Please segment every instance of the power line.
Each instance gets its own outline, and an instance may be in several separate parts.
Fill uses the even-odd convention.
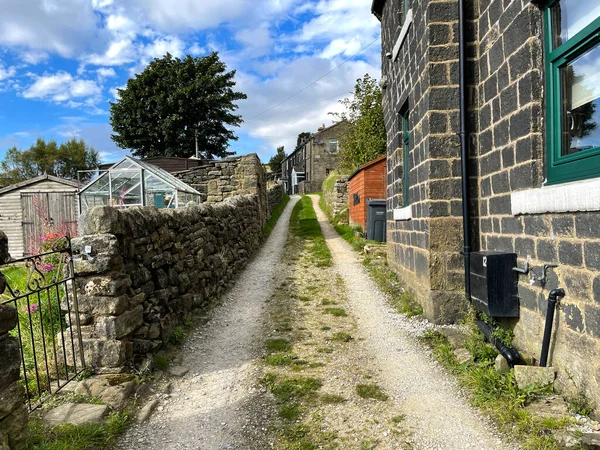
[[[246,123],[256,121],[260,121],[268,119],[273,117],[291,112],[300,109],[320,103],[331,99],[336,98],[348,93],[349,92],[345,91],[344,92],[325,98],[319,100],[311,103],[300,106],[284,111],[277,113],[258,119],[251,119],[244,122]]]
[[[304,91],[308,88],[327,76],[365,50],[381,38],[381,34],[377,38],[338,65],[320,77],[293,94],[276,104],[249,119],[251,121],[282,104]]]

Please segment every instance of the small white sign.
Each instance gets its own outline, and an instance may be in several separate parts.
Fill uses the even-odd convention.
[[[483,267],[487,267],[487,258],[485,255],[483,258]]]
[[[87,254],[91,254],[92,250],[92,247],[88,245],[87,244],[84,248],[84,253]]]

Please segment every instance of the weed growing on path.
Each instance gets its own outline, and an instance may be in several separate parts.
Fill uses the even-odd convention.
[[[290,342],[286,339],[280,338],[275,339],[271,339],[266,342],[266,346],[268,351],[275,352],[285,352],[289,351],[291,347]]]
[[[352,340],[353,339],[351,335],[347,333],[343,332],[337,332],[332,336],[332,340],[334,341],[343,342],[348,342]]]
[[[356,393],[362,398],[366,398],[373,399],[381,401],[385,401],[389,398],[381,389],[378,385],[374,384],[358,384],[356,387]]]
[[[322,394],[321,397],[321,401],[326,404],[338,404],[346,402],[347,400],[343,397],[339,395],[335,394]]]
[[[522,447],[527,450],[556,450],[560,448],[551,433],[554,430],[563,428],[569,424],[571,420],[539,419],[532,417],[524,407],[536,398],[552,393],[552,388],[547,386],[534,387],[524,390],[519,389],[516,384],[513,371],[506,373],[500,373],[494,369],[495,352],[480,351],[474,357],[475,362],[461,365],[457,363],[451,346],[446,337],[431,328],[421,337],[422,341],[430,347],[435,358],[448,370],[455,374],[460,385],[468,389],[471,394],[470,399],[473,404],[481,408],[492,417],[502,431],[509,433],[522,442]],[[483,336],[474,335],[470,337],[471,348],[480,349],[484,347]],[[480,345],[473,343],[476,339],[480,339]]]
[[[325,313],[330,314],[337,317],[346,317],[347,313],[344,308],[336,307],[332,307],[334,308],[325,308]]]

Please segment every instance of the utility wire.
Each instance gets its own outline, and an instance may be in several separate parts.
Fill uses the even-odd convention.
[[[377,38],[338,65],[320,77],[304,87],[295,93],[289,96],[283,100],[249,119],[248,121],[251,121],[282,104],[304,91],[339,68],[340,67],[368,48],[381,38],[381,34]]]
[[[258,119],[251,119],[244,122],[246,123],[251,122],[262,121],[273,117],[291,112],[300,109],[320,103],[335,98],[336,98],[349,93],[346,91],[329,97],[307,104],[300,106],[284,111],[277,113]]]

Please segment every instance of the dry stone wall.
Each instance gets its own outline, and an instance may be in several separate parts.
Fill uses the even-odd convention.
[[[148,207],[123,210],[107,207],[97,207],[89,212],[83,225],[85,235],[73,240],[74,262],[78,277],[76,282],[86,362],[98,372],[119,372],[132,363],[143,364],[148,362],[147,355],[169,340],[173,330],[185,314],[219,295],[246,263],[261,242],[265,213],[258,195],[245,195],[228,198],[221,203],[196,205],[170,210]]]
[[[268,204],[268,211],[267,216],[270,217],[274,208],[281,203],[284,193],[284,188],[282,182],[278,182],[268,188],[267,194]]]
[[[344,176],[336,180],[331,191],[324,189],[323,194],[325,203],[327,204],[330,209],[333,216],[339,216],[341,213],[339,224],[348,224],[348,190],[349,186],[348,177]]]
[[[25,390],[18,382],[21,371],[21,363],[20,348],[18,338],[11,335],[10,332],[17,327],[17,311],[14,306],[0,304],[0,432],[0,450],[17,449],[25,449],[28,432],[28,414],[25,402]],[[4,233],[0,231],[0,260],[5,262],[8,258],[8,239]],[[4,290],[5,282],[4,277],[0,273],[0,293]]]

